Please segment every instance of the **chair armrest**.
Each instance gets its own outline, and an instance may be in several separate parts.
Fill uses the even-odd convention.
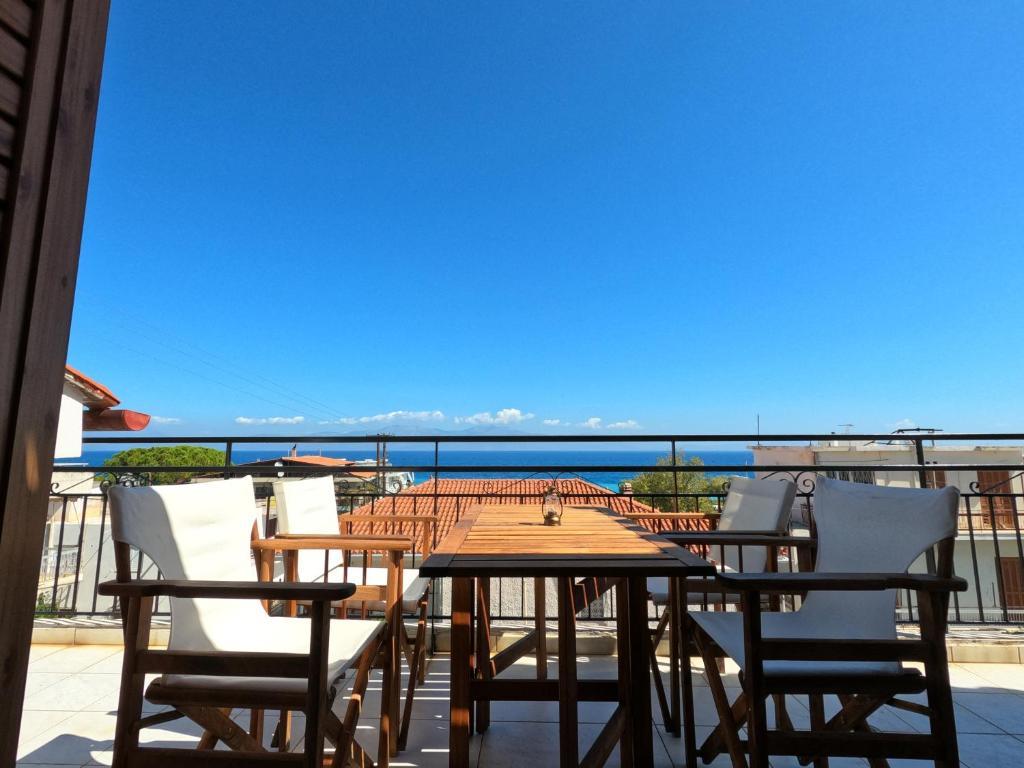
[[[663,532],[658,534],[663,538],[673,543],[681,546],[694,545],[716,545],[784,546],[801,547],[814,546],[814,540],[808,537],[798,537],[772,531],[743,532],[721,531],[702,531],[700,532]]]
[[[697,520],[716,519],[721,517],[721,513],[716,512],[676,513],[633,513],[628,511],[623,513],[623,517],[633,520]]]
[[[288,551],[305,550],[393,551],[404,552],[412,550],[414,545],[410,538],[399,536],[355,536],[339,534],[282,534],[270,539],[255,539],[250,543],[254,550]]]
[[[348,599],[355,591],[356,585],[347,583],[313,583],[241,581],[134,580],[128,581],[105,581],[98,586],[98,594],[124,598],[159,597],[238,599],[295,600],[332,602]]]
[[[818,591],[880,591],[892,589],[909,589],[917,591],[932,592],[966,591],[968,585],[964,579],[957,577],[946,578],[928,574],[886,573],[810,573],[718,573],[718,580],[731,589],[738,591],[754,591],[770,593],[780,593]]]
[[[344,513],[339,516],[339,522],[343,523],[352,522],[391,522],[395,521],[402,522],[424,522],[434,524],[438,523],[439,517],[431,515],[395,515],[384,513],[369,515],[353,515]]]

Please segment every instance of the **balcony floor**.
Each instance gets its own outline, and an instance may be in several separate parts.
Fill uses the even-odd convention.
[[[119,646],[78,646],[36,645],[32,650],[18,756],[20,765],[79,766],[110,765],[122,651]],[[951,666],[962,764],[974,768],[1021,764],[1024,759],[1024,664],[955,664]],[[555,703],[493,703],[491,729],[472,743],[477,766],[557,765],[558,744],[557,707]],[[408,749],[391,762],[395,766],[446,766],[449,663],[445,655],[437,655],[430,664],[427,684],[418,691]],[[143,732],[143,743],[185,747],[198,738],[200,730],[186,720],[178,720]],[[591,703],[580,705],[580,746],[584,752],[611,710],[611,705]],[[717,721],[710,696],[701,675],[695,675],[698,742]],[[910,731],[926,729],[924,717],[885,709],[871,720],[881,727]],[[655,729],[656,766],[682,765],[682,742]],[[615,660],[610,656],[579,657],[580,677],[614,676]],[[360,727],[360,740],[367,746],[376,745],[374,717],[380,706],[371,682],[371,691]],[[798,728],[808,723],[806,705],[793,698],[789,711]],[[525,658],[505,674],[530,677],[534,670],[533,659]],[[832,759],[832,766],[867,765],[863,760]],[[795,758],[772,760],[773,766],[797,766]],[[926,765],[922,762],[893,760],[891,765]],[[734,693],[739,686],[734,674],[726,678]],[[246,713],[236,713],[240,723],[247,721]],[[712,765],[729,765],[723,756]],[[618,765],[614,754],[608,765]],[[301,734],[301,721],[294,732]]]

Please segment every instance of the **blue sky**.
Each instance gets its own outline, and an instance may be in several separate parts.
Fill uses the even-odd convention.
[[[247,434],[382,429],[404,423],[451,430],[487,422],[533,432],[752,432],[759,412],[763,431],[887,430],[910,422],[953,430],[1021,430],[1024,413],[1021,337],[1024,240],[1024,6],[1016,3],[886,3],[871,3],[444,4],[420,3],[115,3],[112,10],[69,361],[112,387],[129,406],[159,416],[163,432]]]

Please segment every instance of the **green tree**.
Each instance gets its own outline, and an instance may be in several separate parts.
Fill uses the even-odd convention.
[[[131,467],[154,466],[224,466],[225,455],[223,451],[211,448],[186,445],[174,446],[159,446],[147,448],[134,448],[118,452],[104,462],[105,466]],[[156,472],[151,475],[150,482],[155,485],[173,484],[187,482],[197,473]]]
[[[639,501],[649,504],[660,511],[669,512],[675,511],[675,500],[671,497],[677,492],[681,494],[711,494],[721,492],[728,478],[723,476],[709,477],[705,471],[688,470],[675,473],[663,471],[641,473],[626,481],[632,484],[632,491]],[[709,512],[718,511],[714,498],[704,497],[702,498],[678,498],[678,512]],[[703,461],[698,457],[687,459],[681,456],[676,456],[675,466],[704,467]],[[658,466],[672,466],[672,457],[662,457],[656,461]],[[644,494],[665,494],[665,496],[645,499]]]

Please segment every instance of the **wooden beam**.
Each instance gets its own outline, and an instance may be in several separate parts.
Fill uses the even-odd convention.
[[[0,688],[5,692],[0,709],[0,765],[15,763],[49,486],[82,231],[109,8],[108,0],[40,0],[32,6],[10,176],[4,196],[4,212],[0,238],[0,581],[5,587],[0,593]]]

